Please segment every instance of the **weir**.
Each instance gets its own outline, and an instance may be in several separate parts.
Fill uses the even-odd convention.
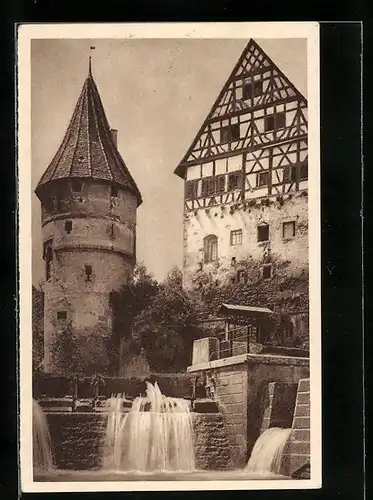
[[[37,402],[33,401],[33,423],[34,475],[36,480],[47,481],[53,477],[68,478],[68,480],[84,480],[90,473],[107,480],[111,479],[136,480],[137,474],[146,474],[148,478],[165,477],[182,480],[231,478],[240,479],[281,478],[285,479],[291,477],[292,470],[289,466],[289,459],[291,455],[293,435],[299,441],[296,415],[291,428],[281,428],[273,426],[264,430],[256,441],[248,461],[243,467],[229,465],[229,443],[220,432],[224,426],[224,416],[219,413],[211,414],[197,414],[191,411],[191,402],[187,399],[164,396],[156,383],[147,382],[145,394],[136,397],[132,403],[122,394],[114,395],[106,400],[103,407],[97,413],[55,412],[45,413]],[[100,424],[96,433],[90,434],[85,442],[81,435],[73,437],[78,427],[76,418],[94,417]],[[64,467],[53,459],[53,450],[59,451],[66,446],[70,446],[78,466]],[[65,444],[55,439],[56,434],[49,432],[48,421],[54,423],[57,417],[63,435],[69,435],[70,444]],[[211,456],[214,467],[204,467],[200,457],[209,452],[210,444],[214,450]],[[91,467],[82,459],[91,453],[93,449],[97,466]],[[297,396],[305,394],[304,390],[305,382],[300,382]],[[226,462],[217,470],[217,456]],[[88,448],[92,445],[92,435],[97,442],[94,448]],[[91,428],[94,421],[90,420],[87,425]],[[63,427],[65,422],[70,422],[70,427]],[[76,446],[83,446],[84,454]],[[304,455],[304,464],[310,459]],[[202,433],[207,436],[201,440]]]
[[[114,396],[109,400],[106,433],[104,448],[103,469],[108,470],[148,472],[153,471],[194,471],[195,465],[192,432],[192,425],[188,402],[182,399],[166,397],[161,392],[157,383],[153,385],[147,381],[146,397],[135,398],[130,412],[124,413],[122,408],[123,396]]]

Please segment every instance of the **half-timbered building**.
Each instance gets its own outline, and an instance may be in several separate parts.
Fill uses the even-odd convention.
[[[308,273],[308,163],[307,140],[307,100],[254,40],[250,40],[188,150],[174,172],[184,180],[184,278],[186,286],[190,286],[196,272],[210,270],[214,278],[221,278],[224,273],[230,281],[246,280],[252,284],[264,280],[270,280],[276,276],[303,276]],[[248,259],[256,263],[258,272],[248,276],[239,263]],[[281,291],[273,288],[273,296],[267,299],[273,305]],[[301,315],[308,315],[303,306]]]

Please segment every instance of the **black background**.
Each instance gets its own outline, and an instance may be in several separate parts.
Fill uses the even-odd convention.
[[[320,31],[321,95],[322,267],[323,365],[323,488],[319,490],[203,492],[204,499],[232,496],[237,499],[258,498],[297,499],[301,493],[303,499],[361,499],[364,491],[363,434],[362,247],[361,239],[362,181],[361,153],[361,24],[362,12],[358,12],[359,3],[351,2],[337,12],[333,3],[326,17],[342,15],[344,19],[356,19],[352,23],[323,22]],[[17,377],[17,247],[15,114],[16,110],[14,77],[16,22],[78,22],[211,21],[269,21],[294,20],[294,12],[286,12],[281,5],[281,15],[274,9],[272,13],[275,17],[265,19],[257,13],[253,2],[223,1],[205,2],[124,0],[116,2],[105,1],[105,5],[79,2],[26,0],[9,2],[7,22],[2,31],[1,94],[1,158],[0,175],[1,231],[0,260],[0,318],[3,358],[1,380],[4,386],[1,395],[0,413],[2,418],[0,482],[6,498],[15,498],[21,494],[18,489],[17,429],[18,424]],[[201,494],[197,492],[166,492],[140,493],[86,493],[85,497],[104,498],[108,496],[132,498],[172,499]],[[76,498],[79,494],[23,494],[27,498]],[[364,61],[366,65],[369,37],[368,33],[364,37]],[[370,287],[366,283],[365,310],[369,309]],[[262,2],[264,13],[269,14],[270,6]],[[365,226],[369,232],[369,217],[365,213]],[[368,32],[371,26],[364,25],[364,31]],[[366,335],[371,322],[367,321]],[[365,151],[365,165],[369,161]]]

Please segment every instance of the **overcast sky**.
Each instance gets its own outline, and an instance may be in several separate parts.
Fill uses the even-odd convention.
[[[32,40],[31,49],[31,64],[32,188],[35,188],[42,174],[48,166],[61,142],[88,72],[89,46],[97,47],[92,53],[92,71],[111,127],[118,129],[118,148],[145,200],[138,210],[137,245],[137,256],[160,281],[174,265],[182,266],[183,239],[183,181],[173,173],[195,136],[248,41],[243,39],[193,40],[189,39],[83,40]],[[301,39],[255,40],[303,94],[307,97],[306,40]],[[40,203],[34,193],[32,203],[33,259],[33,283],[37,285],[44,275],[40,220]]]

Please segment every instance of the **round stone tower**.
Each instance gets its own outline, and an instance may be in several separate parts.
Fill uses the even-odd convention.
[[[78,363],[80,370],[88,374],[95,372],[115,372],[110,360],[115,317],[111,299],[112,293],[131,281],[135,262],[136,234],[136,211],[142,201],[140,192],[118,151],[116,141],[117,131],[110,128],[90,66],[89,71],[62,143],[52,161],[42,177],[35,191],[41,203],[41,216],[43,243],[43,258],[45,263],[44,336],[44,367],[47,372],[67,371],[70,362],[72,370]]]

